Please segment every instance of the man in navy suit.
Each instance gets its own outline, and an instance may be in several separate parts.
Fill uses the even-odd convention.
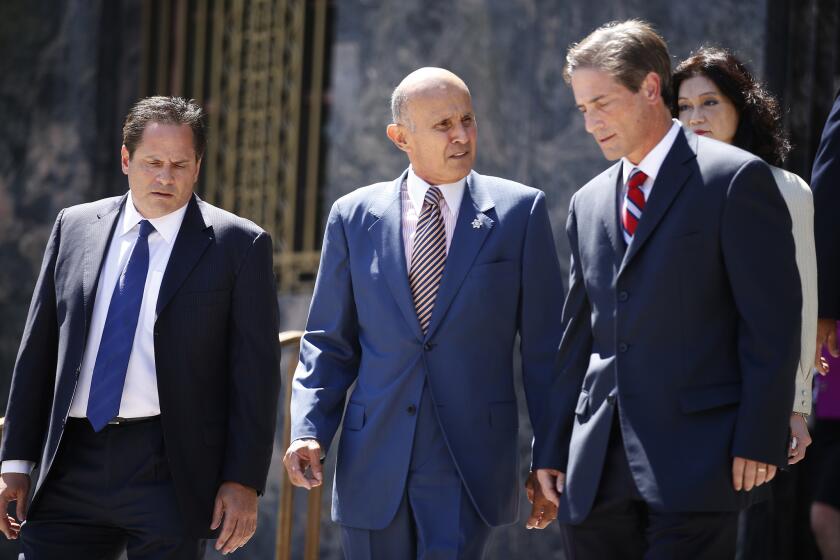
[[[202,110],[193,102],[179,98],[151,97],[136,102],[125,121],[120,163],[130,186],[127,194],[61,210],[48,242],[15,367],[3,435],[0,506],[17,501],[17,520],[3,515],[0,529],[9,538],[21,537],[25,558],[39,560],[88,558],[115,559],[126,549],[129,559],[194,560],[203,557],[204,539],[217,535],[216,548],[227,554],[245,544],[255,532],[258,495],[264,489],[272,448],[280,381],[276,302],[270,236],[254,224],[203,202],[193,193],[206,143]],[[26,503],[32,468],[37,465],[38,477],[30,507]]]
[[[397,179],[360,188],[335,202],[328,219],[320,267],[292,391],[292,443],[284,460],[293,483],[308,488],[322,481],[320,462],[344,417],[338,450],[332,506],[332,518],[341,525],[343,545],[348,558],[481,558],[492,527],[516,522],[518,498],[518,419],[513,373],[514,343],[519,334],[523,378],[532,424],[543,415],[543,396],[552,383],[560,326],[563,286],[543,193],[530,187],[471,171],[476,157],[477,123],[467,85],[450,71],[427,67],[408,75],[392,94],[393,123],[387,129],[389,139],[407,155],[411,165]]]
[[[558,518],[564,525],[569,557],[581,559],[626,558],[730,558],[734,557],[737,511],[748,502],[751,489],[773,478],[776,466],[787,465],[787,429],[799,343],[801,298],[789,214],[767,166],[749,153],[684,131],[670,116],[670,58],[664,41],[647,23],[633,20],[605,25],[568,50],[565,73],[586,126],[608,160],[620,160],[580,189],[572,198],[566,227],[571,247],[570,291],[564,308],[564,333],[559,352],[559,375],[548,397],[553,414],[535,427],[533,464],[543,492],[559,507]]]

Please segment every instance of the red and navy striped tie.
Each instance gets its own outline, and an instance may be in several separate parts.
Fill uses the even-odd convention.
[[[635,167],[627,181],[627,188],[622,215],[622,226],[625,233],[625,240],[629,243],[633,237],[645,207],[645,197],[641,187],[647,178],[646,174]]]
[[[424,335],[428,329],[436,297],[446,262],[446,233],[440,209],[442,194],[438,187],[432,186],[426,192],[421,213],[419,217],[413,243],[412,258],[409,274],[409,283],[418,319]]]

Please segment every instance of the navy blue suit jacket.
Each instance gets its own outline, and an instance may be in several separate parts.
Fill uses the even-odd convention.
[[[840,320],[840,94],[838,94],[825,125],[813,167],[811,185],[814,196],[815,218],[815,237],[818,271],[818,287],[819,317]]]
[[[156,372],[166,453],[185,525],[193,536],[208,537],[215,492],[223,481],[235,481],[263,492],[272,451],[280,379],[277,311],[270,236],[254,224],[193,197],[188,206],[161,283],[154,334]],[[0,454],[2,458],[35,461],[40,468],[32,508],[37,507],[38,494],[58,451],[78,378],[100,272],[126,195],[66,208],[60,212],[50,236],[34,294],[13,375]]]
[[[734,456],[785,466],[788,425],[800,339],[801,295],[789,214],[767,165],[752,155],[722,143],[680,131],[658,174],[631,246],[626,250],[619,223],[621,161],[615,164],[575,193],[570,204],[567,231],[571,247],[570,291],[564,309],[564,331],[559,358],[560,373],[550,397],[555,412],[535,428],[534,468],[555,468],[567,474],[558,517],[562,521],[580,522],[590,511],[599,482],[614,414],[618,414],[630,468],[638,489],[650,507],[663,511],[725,511],[739,508],[747,497],[732,490],[731,464]]]
[[[401,231],[401,185],[407,173],[393,181],[363,187],[335,202],[329,216],[316,286],[301,350],[301,362],[293,384],[292,411],[292,438],[316,437],[325,449],[332,441],[343,415],[343,428],[339,444],[332,507],[333,519],[345,525],[378,530],[390,523],[403,496],[417,416],[406,411],[419,403],[424,383],[428,383],[448,447],[467,490],[481,517],[492,527],[517,520],[519,482],[517,441],[518,419],[513,372],[515,338],[519,333],[525,391],[533,423],[543,414],[542,398],[551,385],[559,340],[563,285],[543,193],[515,182],[470,173],[428,331],[424,337],[412,303]],[[356,383],[345,408],[346,392]]]

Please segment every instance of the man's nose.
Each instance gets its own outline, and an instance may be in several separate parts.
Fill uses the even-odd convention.
[[[163,167],[158,174],[157,179],[161,184],[170,184],[174,182],[174,176],[171,169],[167,166],[163,166]]]
[[[468,140],[468,134],[466,128],[463,123],[460,122],[454,125],[451,133],[450,140],[453,143],[466,143]]]
[[[602,121],[594,116],[589,112],[584,113],[585,128],[588,133],[593,134],[600,128],[602,127]]]

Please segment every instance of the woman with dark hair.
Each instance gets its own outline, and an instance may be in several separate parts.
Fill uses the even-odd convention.
[[[683,125],[695,133],[726,142],[753,153],[769,163],[774,177],[791,215],[798,267],[800,274],[803,301],[800,361],[796,373],[796,389],[790,422],[791,436],[789,451],[789,464],[796,463],[804,457],[806,448],[811,442],[806,420],[811,411],[811,374],[815,359],[817,312],[816,260],[813,225],[813,202],[811,190],[801,178],[779,167],[790,150],[790,144],[783,129],[777,100],[755,80],[745,66],[730,51],[712,47],[702,47],[678,65],[672,81],[675,103],[673,112]],[[819,369],[826,370],[821,363]]]

